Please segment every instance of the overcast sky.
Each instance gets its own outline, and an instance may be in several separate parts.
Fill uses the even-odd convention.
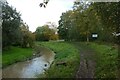
[[[38,26],[41,26],[45,24],[45,23],[50,21],[51,22],[55,22],[58,26],[58,22],[63,11],[64,12],[67,10],[73,9],[72,8],[74,0],[50,0],[46,8],[40,8],[39,5],[42,1],[43,3],[43,0],[7,0],[9,4],[10,6],[11,4],[14,8],[18,9],[16,10],[22,14],[21,18],[24,19],[22,20],[28,24],[29,28],[30,31],[34,32]]]

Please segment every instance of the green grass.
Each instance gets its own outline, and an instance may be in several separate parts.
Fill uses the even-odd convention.
[[[112,46],[108,45],[110,46],[106,45],[100,44],[102,45],[95,43],[90,43],[90,45],[88,45],[96,51],[97,59],[96,64],[97,62],[96,69],[96,78],[116,78],[117,76],[117,58],[118,54],[117,49],[112,49]]]
[[[19,61],[23,61],[32,56],[32,48],[27,48],[13,47],[12,45],[11,49],[7,50],[8,51],[3,51],[2,56],[2,66],[3,68],[9,65]]]
[[[78,50],[71,44],[66,42],[37,42],[37,44],[44,45],[44,46],[49,48],[53,50],[56,54],[54,62],[51,66],[46,72],[44,77],[51,78],[71,78],[75,77],[75,75],[79,65],[80,58],[79,54],[80,55]],[[67,64],[67,66],[63,65],[58,65],[58,66],[55,64],[59,62],[66,62]]]
[[[0,52],[0,68],[2,68],[2,54]]]
[[[71,78],[75,77],[76,72],[78,68],[80,59],[80,55],[78,49],[73,45],[69,43],[65,42],[36,42],[37,44],[42,45],[49,48],[55,52],[56,53],[54,62],[51,66],[45,73],[46,74],[41,77],[52,78]],[[96,69],[95,74],[96,78],[116,78],[117,76],[117,64],[118,66],[117,60],[118,54],[117,49],[112,49],[112,46],[108,45],[93,43],[91,43],[87,46],[95,50],[96,56]],[[32,51],[34,51],[30,48],[26,48],[14,47],[12,46],[10,50],[7,51],[3,51],[2,56],[2,66],[5,67],[9,65],[19,61],[23,61],[32,56]],[[66,62],[67,64],[67,66],[63,65],[58,65],[58,66],[55,64],[59,62]]]

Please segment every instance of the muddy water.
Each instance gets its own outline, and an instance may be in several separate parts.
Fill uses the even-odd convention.
[[[34,59],[23,62],[19,62],[15,64],[11,65],[6,68],[5,67],[2,71],[3,74],[2,75],[3,78],[37,78],[37,75],[39,75],[45,72],[45,70],[49,68],[51,63],[53,62],[55,54],[54,53],[54,52],[46,48],[41,47],[41,52],[40,53],[42,56],[35,58]]]

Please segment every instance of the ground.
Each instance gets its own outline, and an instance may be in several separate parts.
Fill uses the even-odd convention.
[[[118,72],[117,74],[118,70],[117,67],[118,63],[117,58],[118,55],[117,50],[117,45],[115,49],[114,44],[110,45],[112,44],[102,44],[90,42],[89,44],[77,42],[78,43],[74,43],[74,44],[79,51],[80,53],[80,65],[76,74],[76,78],[117,78],[118,76]]]
[[[55,52],[56,54],[56,56],[54,62],[49,69],[49,70],[46,71],[46,76],[43,77],[52,78],[76,78],[74,77],[79,78],[116,78],[118,74],[116,72],[118,71],[117,67],[118,63],[117,61],[118,57],[117,51],[118,52],[116,48],[111,45],[104,44],[100,44],[93,42],[89,42],[91,43],[87,44],[84,42],[37,42],[38,45],[44,45],[44,46],[49,48]],[[2,59],[3,60],[2,64],[4,67],[15,63],[19,61],[23,61],[23,60],[28,58],[32,56],[33,56],[33,49],[29,48],[24,49],[19,47],[12,47],[10,50],[6,51],[3,52]],[[62,62],[62,63],[64,62],[67,64],[65,65],[55,65]]]
[[[77,47],[80,52],[80,65],[76,74],[76,78],[94,78],[95,70],[95,64],[96,66],[95,58],[95,54],[93,50],[88,47],[87,48],[87,44],[85,45],[84,45],[81,43],[82,44],[78,43],[74,43],[76,47]]]

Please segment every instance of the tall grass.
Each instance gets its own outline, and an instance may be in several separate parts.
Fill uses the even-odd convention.
[[[95,63],[97,63],[96,70],[96,77],[99,78],[116,78],[117,76],[117,69],[118,71],[117,66],[118,62],[117,64],[117,58],[118,54],[117,49],[113,49],[112,46],[105,45],[101,44],[102,45],[95,43],[90,43],[90,45],[88,45],[96,51],[97,62]]]

